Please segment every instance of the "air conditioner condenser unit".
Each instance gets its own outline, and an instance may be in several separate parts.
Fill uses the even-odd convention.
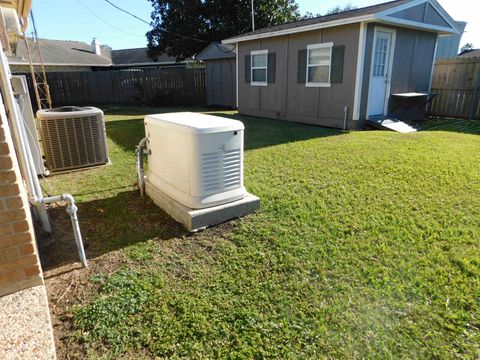
[[[59,108],[37,111],[37,116],[40,126],[40,131],[44,153],[48,169],[53,172],[69,170],[105,164],[108,162],[108,157],[104,116],[102,110],[92,107],[63,106]]]

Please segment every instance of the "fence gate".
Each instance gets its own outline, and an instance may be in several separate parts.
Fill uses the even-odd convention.
[[[459,59],[443,60],[437,61],[434,68],[431,92],[436,95],[429,104],[428,111],[428,115],[439,116],[443,116],[474,119],[480,119],[480,58],[457,58]]]

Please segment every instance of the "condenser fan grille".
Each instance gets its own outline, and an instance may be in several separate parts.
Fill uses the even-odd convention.
[[[39,118],[41,126],[41,134],[47,165],[50,170],[54,172],[103,164],[107,163],[108,159],[106,146],[104,122],[102,113],[95,115],[44,119]]]

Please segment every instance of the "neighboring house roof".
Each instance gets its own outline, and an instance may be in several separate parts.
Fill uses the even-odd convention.
[[[428,30],[446,34],[455,33],[459,32],[454,21],[437,2],[436,0],[397,0],[389,2],[334,14],[292,22],[276,26],[261,29],[236,36],[222,41],[225,44],[232,44],[238,42],[283,35],[348,24],[366,21],[374,21]],[[429,4],[445,22],[448,26],[424,23],[415,21],[405,20],[398,16],[402,11],[425,3]]]
[[[103,48],[101,49],[102,55],[96,55],[92,50],[91,45],[77,41],[68,41],[58,40],[40,39],[38,41],[44,65],[67,66],[111,66],[110,50]],[[29,58],[26,46],[24,40],[18,41],[16,55],[8,59],[10,65],[29,65]],[[38,52],[31,51],[33,63],[39,64]],[[34,49],[34,45],[33,40],[29,39],[29,46],[31,50]]]
[[[204,49],[198,54],[196,58],[203,61],[208,60],[222,59],[231,58],[235,58],[236,54],[235,45],[227,44],[221,44],[216,42],[212,42]]]
[[[111,55],[113,66],[124,66],[128,65],[132,66],[155,64],[173,64],[177,63],[176,58],[163,54],[154,58],[150,58],[148,55],[148,48],[134,48],[132,49],[112,50]],[[192,60],[186,60],[187,62]]]
[[[78,66],[101,67],[139,66],[143,65],[176,64],[176,59],[165,54],[152,59],[147,56],[147,48],[140,48],[117,50],[111,50],[101,47],[101,55],[96,55],[91,45],[83,42],[45,39],[39,39],[40,48],[44,66]],[[19,40],[17,47],[16,56],[7,58],[10,65],[29,65],[29,59],[27,49],[23,40]],[[29,39],[29,46],[31,50],[32,58],[34,64],[39,64],[38,52],[33,50],[35,47],[33,40]],[[190,59],[180,63],[182,63],[194,61]]]
[[[480,57],[480,49],[472,49],[470,50],[465,50],[458,54],[458,57],[463,58]]]

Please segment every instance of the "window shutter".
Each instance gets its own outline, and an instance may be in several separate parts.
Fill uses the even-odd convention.
[[[343,81],[344,58],[345,46],[341,45],[342,46],[334,46],[332,49],[331,70],[330,83],[342,83]]]
[[[249,84],[251,81],[251,58],[250,53],[249,55],[245,55],[245,75],[244,73],[245,79],[245,83]]]
[[[297,72],[297,83],[302,84],[306,82],[307,61],[307,49],[302,49],[298,51],[298,62],[297,67],[298,65]]]
[[[276,69],[276,53],[268,53],[267,64],[268,68],[267,73],[267,82],[270,83],[275,83]]]

